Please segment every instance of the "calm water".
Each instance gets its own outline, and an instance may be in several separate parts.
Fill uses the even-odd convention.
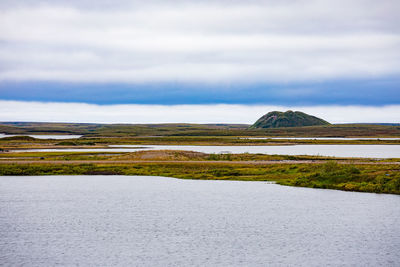
[[[145,150],[179,150],[194,151],[206,153],[251,153],[289,155],[314,155],[340,157],[380,158],[400,158],[400,145],[301,145],[279,146],[188,146],[182,145],[180,146],[162,145],[142,146],[128,145],[111,145],[109,149],[41,149],[19,150],[20,151],[28,151],[49,152],[53,151],[78,152],[133,152]]]
[[[0,177],[0,261],[2,265],[29,266],[79,265],[84,266],[325,266],[399,266],[400,252],[400,197],[395,195],[383,195],[288,187],[258,182],[207,181],[179,180],[173,178],[122,176],[39,176],[35,177]]]
[[[291,140],[400,140],[400,138],[365,138],[359,137],[355,138],[335,137],[248,137],[244,138],[240,138],[240,139],[261,140],[267,139],[286,140],[284,139]]]
[[[73,139],[81,137],[83,135],[28,135],[22,134],[20,135],[27,136],[39,139]],[[9,137],[18,136],[16,135],[12,135],[0,133],[0,138]]]

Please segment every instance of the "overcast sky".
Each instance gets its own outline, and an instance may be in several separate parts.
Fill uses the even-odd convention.
[[[194,104],[208,105],[223,104],[294,107],[333,106],[357,106],[378,107],[400,105],[400,0],[357,0],[229,1],[225,0],[181,1],[124,1],[54,0],[50,1],[28,0],[0,0],[0,99],[16,101],[63,102],[101,104],[189,105]]]

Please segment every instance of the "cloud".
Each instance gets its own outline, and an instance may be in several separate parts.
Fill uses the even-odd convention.
[[[371,1],[367,0],[345,1],[278,1],[233,1],[211,1],[173,1],[119,1],[110,9],[111,1],[96,1],[96,8],[90,8],[92,1],[17,1],[3,1],[0,16],[0,81],[49,81],[99,83],[111,82],[134,83],[167,82],[225,83],[236,82],[252,83],[257,82],[292,82],[396,76],[400,74],[400,36],[399,17],[400,5],[398,1]]]
[[[251,83],[212,84],[196,83],[185,84],[172,82],[168,83],[133,84],[125,83],[71,83],[49,82],[6,82],[0,83],[0,100],[8,100],[51,102],[81,102],[95,104],[157,104],[166,105],[189,104],[214,104],[218,103],[231,104],[260,104],[289,106],[320,105],[365,105],[380,106],[396,104],[400,103],[400,80],[395,78],[387,79],[347,80],[329,82],[289,83],[285,84]]]
[[[252,124],[260,117],[266,113],[274,110],[285,111],[290,109],[302,111],[325,119],[332,123],[350,123],[354,122],[373,123],[400,123],[400,105],[395,105],[380,107],[352,106],[282,106],[260,105],[176,105],[169,106],[163,105],[98,105],[79,103],[53,103],[10,101],[0,101],[0,121],[26,121],[49,122],[126,123],[239,123]]]

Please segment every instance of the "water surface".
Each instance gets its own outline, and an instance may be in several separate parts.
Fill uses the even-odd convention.
[[[363,266],[396,266],[400,257],[400,197],[395,195],[383,195],[288,187],[259,182],[208,181],[180,180],[171,178],[135,176],[33,176],[27,177],[0,177],[0,262],[6,266],[52,266],[56,265],[77,266],[298,266]]]
[[[8,134],[0,133],[0,138],[10,137],[17,136],[27,136],[32,137],[38,139],[74,139],[79,138],[83,135],[28,135],[24,134],[16,135],[12,135]]]
[[[400,140],[400,138],[384,138],[358,137],[351,138],[345,137],[244,137],[239,139],[259,140],[273,139],[276,140]]]
[[[120,145],[109,145],[110,148],[100,149],[96,148],[80,149],[76,148],[70,149],[42,149],[14,150],[17,152],[35,151],[40,152],[57,152],[61,151],[68,152],[134,152],[146,150],[178,150],[193,151],[207,153],[239,153],[291,155],[308,155],[321,156],[344,157],[367,158],[400,158],[400,145],[309,145],[267,146],[199,146],[177,145],[154,145],[150,146]]]

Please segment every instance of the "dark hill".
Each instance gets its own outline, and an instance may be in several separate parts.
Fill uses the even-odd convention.
[[[312,126],[317,125],[330,125],[327,121],[321,119],[314,116],[309,115],[305,113],[297,111],[294,112],[290,110],[289,111],[283,112],[276,111],[270,112],[259,119],[250,127],[253,128],[268,128],[291,127]]]

